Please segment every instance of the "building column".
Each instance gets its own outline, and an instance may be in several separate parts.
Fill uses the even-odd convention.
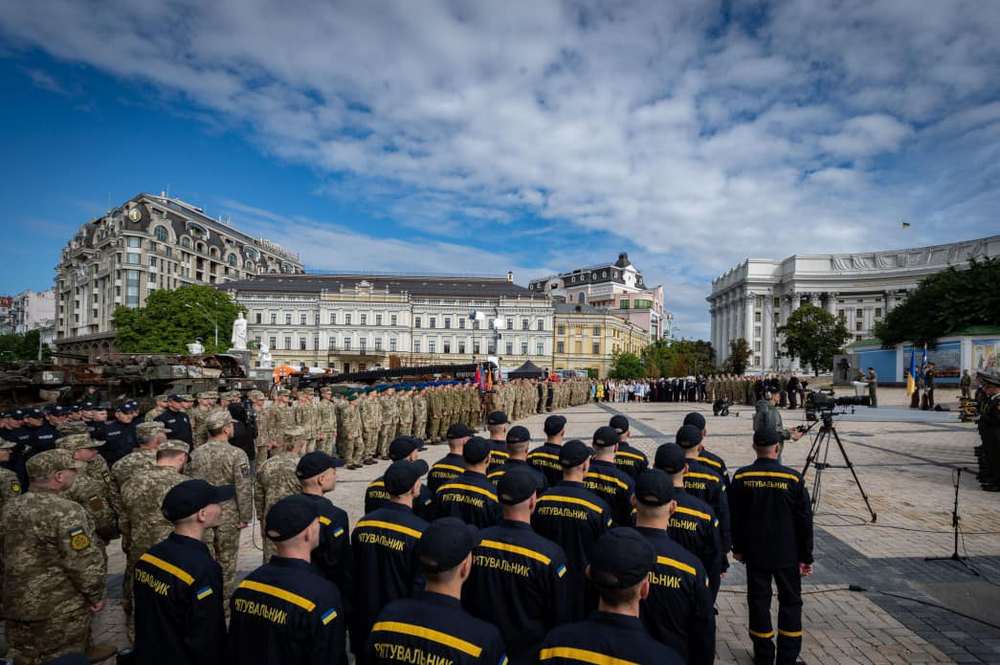
[[[745,295],[744,312],[744,336],[750,347],[751,354],[753,353],[754,325],[755,295],[749,292]]]
[[[765,295],[764,308],[763,306],[762,311],[761,364],[762,371],[770,370],[773,366],[774,335],[773,314],[773,296],[770,292]]]
[[[836,302],[838,294],[835,292],[826,292],[826,298],[825,307],[827,312],[836,317]]]

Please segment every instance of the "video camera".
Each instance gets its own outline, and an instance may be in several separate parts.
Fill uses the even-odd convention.
[[[820,389],[818,390],[811,390],[806,394],[805,407],[806,420],[812,422],[822,419],[825,423],[831,421],[837,407],[871,406],[870,396],[850,396],[836,397],[833,389]]]

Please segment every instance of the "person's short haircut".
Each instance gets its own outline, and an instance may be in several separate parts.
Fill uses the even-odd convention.
[[[638,596],[641,584],[641,582],[633,586],[622,589],[598,587],[598,591],[601,599],[606,603],[610,605],[619,606],[630,602]]]
[[[529,441],[524,441],[522,442],[509,442],[506,444],[508,451],[519,452],[523,451],[528,449],[529,445]]]

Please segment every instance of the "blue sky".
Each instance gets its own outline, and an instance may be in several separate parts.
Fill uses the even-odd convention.
[[[0,5],[0,134],[6,166],[0,193],[6,216],[0,254],[0,292],[49,286],[60,248],[79,225],[138,192],[164,190],[300,252],[309,269],[502,273],[512,269],[522,284],[533,276],[629,254],[651,283],[662,283],[682,337],[708,336],[707,295],[711,278],[747,257],[783,257],[793,253],[881,249],[971,238],[999,232],[1000,185],[1000,4],[975,2],[913,3],[803,0],[772,3],[607,3],[337,2],[323,4],[235,0],[159,3],[114,0],[96,5],[60,0],[39,4],[16,0]]]

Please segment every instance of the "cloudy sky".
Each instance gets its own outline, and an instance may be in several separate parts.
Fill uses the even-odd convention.
[[[629,254],[651,283],[663,283],[681,337],[708,337],[707,295],[711,278],[748,257],[783,257],[793,253],[905,247],[988,235],[1000,230],[1000,2],[823,0],[775,2],[443,2],[139,1],[11,0],[0,4],[0,134],[5,166],[0,193],[6,219],[0,253],[0,291],[48,286],[60,247],[77,226],[140,191],[168,192],[300,252],[311,270],[378,270],[500,274],[511,268],[523,284],[532,276]]]

